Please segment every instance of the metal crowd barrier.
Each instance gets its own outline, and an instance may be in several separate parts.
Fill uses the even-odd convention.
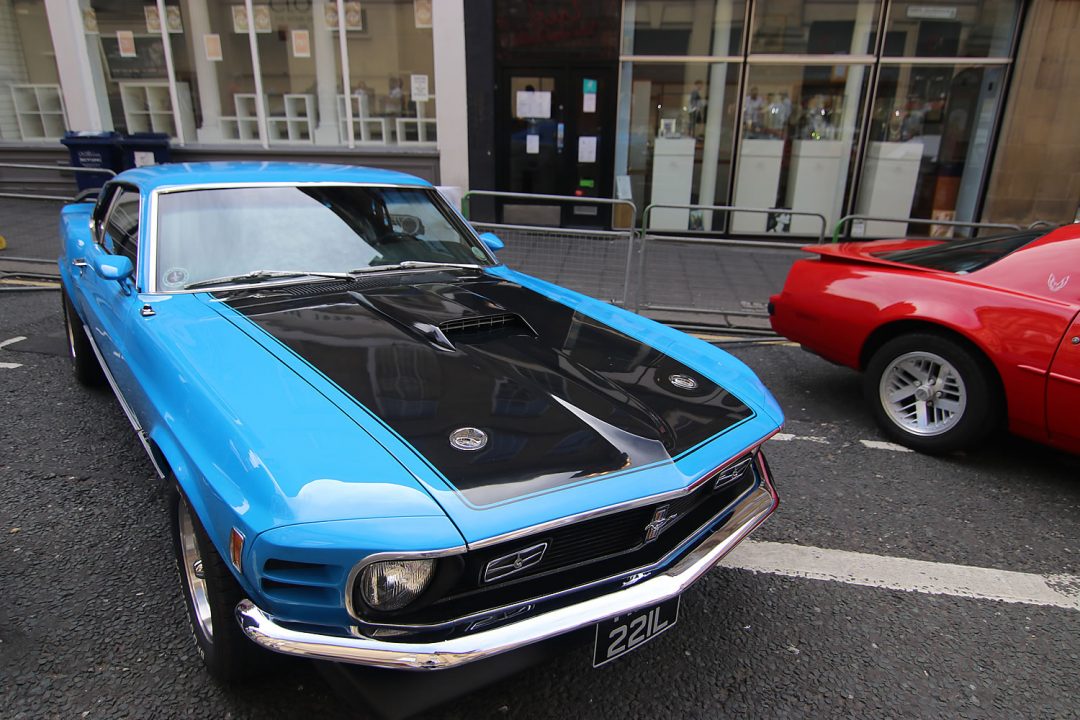
[[[646,207],[641,220],[633,305],[642,313],[663,321],[687,325],[718,327],[745,332],[770,332],[766,307],[770,289],[779,290],[792,263],[804,254],[800,249],[806,240],[723,239],[701,236],[705,231],[649,227],[655,209],[685,210],[689,221],[689,212],[736,212],[771,215],[782,213],[792,217],[806,217],[815,220],[818,227],[816,243],[823,244],[828,225],[824,214],[783,208],[755,208],[723,205],[653,204]]]
[[[506,248],[500,252],[500,259],[517,269],[590,296],[635,310],[630,292],[636,231],[632,223],[637,211],[633,202],[624,200],[488,191],[469,191],[462,197],[462,213],[478,232],[496,232],[506,243]],[[482,221],[472,217],[472,200],[481,197],[503,200],[517,200],[532,204],[545,203],[567,206],[609,206],[614,220],[617,207],[625,207],[631,222],[626,229],[586,229],[539,225],[520,225]]]
[[[17,169],[78,174],[78,173],[105,175],[109,177],[115,177],[117,173],[109,169],[103,168],[88,168],[63,165],[30,164],[18,163],[0,163],[0,168],[9,169]],[[0,197],[21,199],[75,202],[81,198],[82,192],[72,196],[53,195],[37,193],[30,193],[0,192]]]
[[[1003,223],[958,221],[954,220],[940,220],[924,218],[906,218],[884,217],[856,214],[843,216],[836,224],[833,232],[832,243],[840,242],[841,232],[847,225],[847,232],[843,234],[845,241],[853,240],[876,239],[871,237],[853,237],[850,226],[856,221],[871,222],[885,222],[905,225],[905,230],[910,224],[969,228],[974,229],[993,229],[1018,231],[1023,229],[1020,225]],[[949,239],[947,238],[931,238],[931,236],[915,236],[905,232],[894,235],[896,237],[916,237],[920,239]],[[1045,221],[1036,221],[1031,227],[1042,224],[1051,225]]]
[[[640,233],[644,236],[653,230],[686,234],[705,234],[710,231],[704,230],[649,228],[649,221],[655,209],[684,210],[691,212],[721,212],[729,214],[733,212],[743,213],[773,215],[783,214],[792,217],[805,217],[817,220],[820,226],[818,234],[818,243],[824,242],[828,224],[827,220],[823,214],[809,211],[798,211],[785,208],[765,208],[717,205],[665,204],[655,203],[647,206],[642,217]],[[708,238],[699,241],[711,243],[729,243],[743,246],[774,247],[785,248],[791,246],[791,242],[740,239],[736,240],[721,240],[713,238]],[[790,236],[790,233],[776,233],[783,236]],[[655,236],[661,238],[665,236]]]

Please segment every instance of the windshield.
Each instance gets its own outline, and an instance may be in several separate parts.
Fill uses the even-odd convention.
[[[194,284],[228,284],[229,278],[250,275],[247,281],[297,276],[304,273],[321,274],[361,271],[410,262],[491,265],[488,254],[449,213],[436,203],[434,189],[345,186],[295,186],[213,189],[163,193],[158,200],[157,254],[156,273],[159,290],[176,291]]]
[[[907,250],[874,253],[875,256],[886,260],[955,273],[970,273],[987,266],[1014,252],[1045,234],[1045,230],[1031,230],[1013,234],[946,242]]]

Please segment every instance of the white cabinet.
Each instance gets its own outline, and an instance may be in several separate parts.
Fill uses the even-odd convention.
[[[869,142],[857,209],[857,213],[868,216],[906,218],[910,216],[924,147],[922,142],[914,140],[907,142]],[[907,233],[907,224],[876,221],[866,221],[862,237],[872,238],[901,237]]]
[[[310,94],[293,94],[287,93],[280,96],[280,103],[272,95],[270,99],[274,102],[268,104],[267,127],[271,142],[314,143],[314,113],[315,97]]]
[[[179,137],[168,82],[163,81],[123,81],[119,83],[119,88],[126,126],[128,133],[150,132],[164,133],[172,137]],[[189,84],[179,81],[176,85],[179,105],[178,112],[185,140],[194,139],[194,119]]]
[[[10,91],[21,140],[54,140],[62,137],[66,128],[66,116],[59,85],[45,84],[11,84]]]
[[[353,127],[354,140],[367,143],[387,144],[392,141],[389,119],[381,117],[375,118],[370,116],[370,96],[365,93],[349,95],[352,105]],[[345,144],[348,138],[348,126],[344,95],[337,94],[337,112],[340,143]]]
[[[837,193],[843,191],[838,186],[841,175],[845,142],[831,140],[797,140],[792,143],[790,170],[787,197],[788,205],[792,210],[819,213],[826,217],[826,235],[837,218],[831,217]],[[816,235],[821,231],[821,222],[817,218],[793,215],[790,229],[793,234]]]
[[[650,204],[689,205],[691,197],[695,150],[695,138],[672,138],[656,137],[654,145]],[[678,230],[687,230],[689,226],[689,210],[683,209],[661,208],[650,211],[649,227],[653,229]]]
[[[254,93],[235,93],[233,97],[235,114],[231,116],[222,116],[221,121],[223,135],[225,139],[243,142],[259,142],[259,133],[256,96]]]
[[[745,139],[742,143],[739,157],[734,199],[734,206],[756,208],[771,208],[776,206],[784,144],[780,139]],[[755,213],[743,213],[733,212],[731,216],[731,231],[737,233],[753,232],[758,234],[767,230],[768,215]]]

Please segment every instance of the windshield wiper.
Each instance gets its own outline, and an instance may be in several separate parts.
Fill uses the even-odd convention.
[[[419,269],[458,268],[479,270],[485,267],[477,264],[448,262],[435,262],[410,260],[394,264],[369,266],[348,271],[348,275],[355,275],[369,273],[400,270],[407,269]]]
[[[274,278],[285,278],[310,276],[347,279],[350,273],[314,271],[257,270],[237,275],[225,276],[192,282],[185,285],[183,289],[193,289],[223,284],[255,283]]]

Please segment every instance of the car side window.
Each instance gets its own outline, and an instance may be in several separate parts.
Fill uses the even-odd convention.
[[[106,220],[102,240],[102,244],[106,250],[114,254],[121,254],[127,256],[134,264],[137,259],[137,252],[139,221],[140,197],[137,192],[123,188],[116,196],[110,208]]]

